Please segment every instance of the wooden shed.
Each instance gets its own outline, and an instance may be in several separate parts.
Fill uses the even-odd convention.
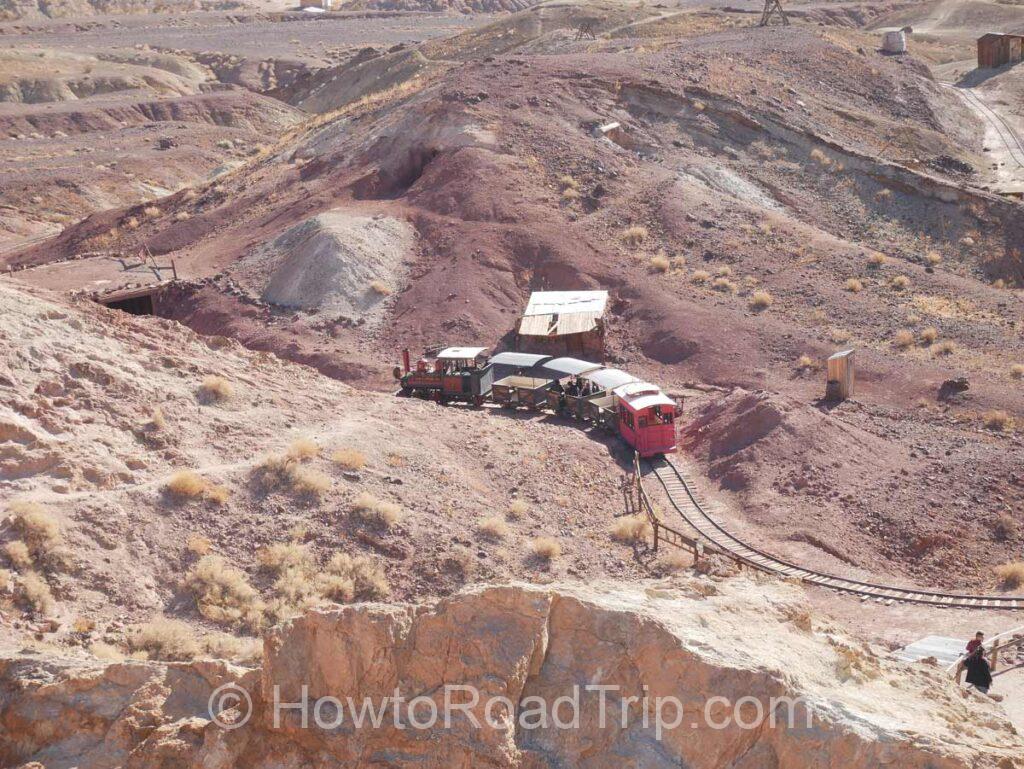
[[[519,323],[516,348],[520,351],[553,355],[572,355],[592,360],[602,361],[604,357],[604,325],[603,318],[608,298],[608,291],[549,291],[533,293]]]
[[[997,33],[987,33],[977,39],[977,50],[978,68],[990,69],[1021,62],[1024,55],[1024,35]]]
[[[826,401],[840,401],[845,400],[854,394],[855,375],[854,362],[854,350],[848,349],[834,354],[827,359]]]

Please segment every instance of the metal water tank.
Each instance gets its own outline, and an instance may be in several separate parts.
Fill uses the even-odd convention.
[[[902,30],[885,32],[882,39],[882,48],[884,53],[891,54],[901,54],[906,53],[906,33]]]

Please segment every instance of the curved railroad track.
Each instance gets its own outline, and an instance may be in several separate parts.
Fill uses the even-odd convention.
[[[939,607],[981,609],[1000,609],[1013,610],[1024,609],[1024,596],[965,595],[883,585],[845,578],[805,568],[779,558],[749,545],[728,531],[709,511],[709,504],[696,489],[695,484],[670,458],[650,459],[653,472],[663,487],[671,504],[687,523],[703,537],[732,558],[750,567],[850,594],[861,596],[862,600],[872,600],[889,604],[897,602],[924,604]]]
[[[994,129],[1007,150],[1009,155],[1019,168],[1024,169],[1024,146],[1016,132],[1004,118],[989,106],[969,88],[958,87],[947,83],[942,84],[959,93],[985,120]]]

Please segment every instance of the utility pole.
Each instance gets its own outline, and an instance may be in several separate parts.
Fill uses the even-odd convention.
[[[759,26],[764,27],[769,26],[776,15],[781,19],[782,26],[789,26],[789,20],[780,0],[765,0],[763,12]]]

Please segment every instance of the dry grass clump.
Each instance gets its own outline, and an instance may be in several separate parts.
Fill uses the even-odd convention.
[[[630,247],[638,247],[648,238],[648,230],[644,227],[640,225],[635,225],[627,228],[620,233],[620,238],[624,244]]]
[[[933,352],[937,355],[947,356],[953,354],[956,350],[956,343],[950,340],[946,340],[933,346],[932,348]]]
[[[44,556],[52,551],[61,543],[62,535],[59,520],[39,504],[34,502],[15,500],[8,505],[8,509],[13,515],[13,524],[34,556]]]
[[[313,440],[306,438],[298,438],[291,443],[286,452],[286,456],[291,459],[300,460],[310,459],[318,456],[320,452],[320,448]]]
[[[869,268],[878,268],[884,265],[887,261],[887,257],[883,254],[879,252],[873,252],[868,258],[867,263]]]
[[[1013,364],[1010,368],[1010,374],[1012,378],[1017,379],[1024,379],[1024,364]]]
[[[801,355],[797,362],[797,368],[801,370],[807,370],[816,368],[816,362],[812,357],[805,354],[806,355]]]
[[[737,290],[737,285],[732,281],[724,277],[718,277],[711,283],[713,290],[725,293],[735,293]]]
[[[157,660],[186,661],[195,658],[200,652],[200,646],[191,627],[183,621],[160,617],[143,624],[133,626],[128,629],[125,640],[127,646],[132,655]]]
[[[774,299],[769,292],[762,290],[754,292],[751,296],[749,303],[749,305],[752,310],[759,311],[764,310],[772,306]]]
[[[249,583],[245,574],[229,564],[222,556],[208,555],[200,559],[186,577],[185,585],[192,593],[200,614],[209,620],[223,624],[246,627],[254,632],[262,626],[264,606],[257,592]]]
[[[929,327],[922,330],[920,334],[920,340],[923,345],[929,345],[933,343],[937,340],[939,333],[935,327]]]
[[[574,187],[568,187],[561,192],[561,200],[565,203],[571,203],[577,200],[582,196],[579,190]]]
[[[844,284],[845,290],[853,293],[857,293],[863,290],[864,286],[861,280],[854,278],[848,278]]]
[[[55,603],[48,583],[35,572],[29,571],[21,576],[21,596],[28,605],[37,613],[47,615],[52,613]]]
[[[262,640],[258,638],[241,638],[225,633],[215,632],[203,638],[202,643],[207,653],[215,659],[224,659],[247,663],[256,663],[262,658],[263,648]]]
[[[510,528],[506,522],[500,516],[494,516],[485,518],[478,523],[477,528],[478,532],[485,538],[495,540],[502,540],[509,536],[510,532]]]
[[[561,545],[556,539],[546,536],[541,536],[532,540],[530,544],[530,549],[533,555],[544,561],[551,561],[559,557],[563,551]]]
[[[186,549],[191,553],[197,556],[205,556],[211,552],[212,544],[207,537],[197,534],[191,534],[186,541]]]
[[[404,515],[400,506],[395,503],[378,499],[368,492],[362,492],[352,501],[351,514],[358,520],[390,529],[399,523]]]
[[[188,211],[182,210],[175,213],[173,220],[177,222],[186,221],[191,218],[191,214]]]
[[[158,207],[154,206],[148,206],[143,209],[143,213],[146,217],[150,219],[154,219],[160,216],[162,212]]]
[[[652,526],[644,515],[634,515],[620,518],[615,522],[611,529],[611,536],[613,540],[627,544],[638,544],[646,541],[653,536]]]
[[[332,461],[339,466],[347,470],[361,470],[366,464],[366,456],[361,452],[352,448],[341,448],[332,453]]]
[[[146,424],[147,428],[153,431],[164,431],[167,427],[167,423],[165,415],[160,407],[155,407],[152,411],[149,422]]]
[[[278,573],[291,568],[307,568],[311,562],[311,556],[307,547],[297,542],[273,544],[262,548],[257,552],[257,562],[261,567]]]
[[[664,273],[670,269],[671,264],[669,259],[664,253],[659,253],[650,258],[650,265],[653,270],[657,272]]]
[[[905,349],[911,347],[914,343],[914,335],[912,331],[905,329],[901,329],[894,334],[893,341],[894,346],[900,349]]]
[[[939,252],[935,251],[929,251],[925,256],[925,260],[927,264],[931,266],[935,266],[942,262],[942,256]]]
[[[677,550],[673,550],[658,560],[662,570],[668,573],[677,573],[690,568],[693,564],[693,557],[685,553]]]
[[[558,180],[559,188],[564,191],[570,189],[578,189],[579,185],[578,181],[568,174],[559,176]]]
[[[268,491],[280,488],[285,488],[298,495],[317,498],[322,496],[330,490],[332,483],[330,478],[322,473],[301,463],[303,457],[308,450],[305,439],[294,442],[285,455],[270,455],[261,462],[256,469],[261,486]],[[318,453],[318,448],[312,444]]]
[[[322,592],[325,597],[334,597],[331,591],[350,583],[352,597],[344,600],[380,600],[390,595],[391,589],[383,566],[376,560],[368,556],[350,556],[344,553],[336,553],[327,564],[322,575],[324,579]],[[346,594],[346,590],[341,590],[342,595]]]
[[[215,485],[192,470],[183,470],[175,473],[170,477],[164,487],[165,491],[178,501],[193,500],[203,498],[220,505],[225,504],[230,494],[226,487]]]
[[[996,431],[1004,431],[1013,429],[1015,422],[1014,418],[1008,413],[1002,410],[991,410],[984,413],[982,418],[984,426],[988,429]]]
[[[224,402],[232,398],[234,393],[233,385],[223,377],[215,375],[208,375],[203,380],[200,386],[199,391],[200,400],[205,403]]]
[[[890,281],[890,285],[894,290],[903,291],[910,287],[910,280],[907,276],[901,275],[893,277]]]
[[[1014,562],[996,566],[994,570],[1001,588],[1008,590],[1013,590],[1021,588],[1024,584],[1024,562]]]
[[[892,195],[892,190],[884,188],[877,191],[874,196],[877,200],[881,201],[888,200]]]
[[[392,292],[391,288],[386,284],[379,280],[373,280],[369,285],[371,290],[375,293],[381,296],[386,296],[391,294]]]
[[[833,162],[832,158],[828,156],[825,152],[817,148],[813,148],[810,153],[810,158],[822,166],[830,166]]]
[[[528,504],[525,500],[519,499],[515,499],[509,504],[508,517],[512,520],[517,520],[523,517],[530,509]]]
[[[13,540],[8,542],[4,546],[4,552],[11,564],[16,570],[23,571],[30,568],[33,563],[33,559],[26,543],[21,540]]]
[[[691,276],[691,280],[696,283],[700,284],[705,283],[711,278],[711,274],[705,270],[695,270]]]

